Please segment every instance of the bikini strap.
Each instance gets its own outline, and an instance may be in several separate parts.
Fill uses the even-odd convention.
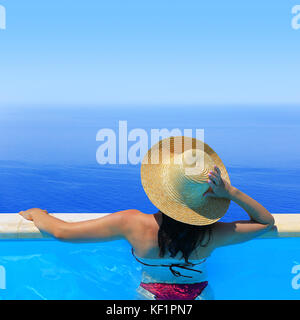
[[[146,266],[155,267],[168,267],[173,275],[177,277],[181,277],[192,278],[192,276],[189,276],[183,275],[178,271],[173,269],[174,267],[183,269],[200,273],[202,273],[202,271],[193,269],[188,267],[189,266],[193,267],[197,265],[201,264],[207,260],[205,259],[199,263],[195,264],[191,263],[180,264],[172,264],[168,265],[164,264],[158,265],[154,265],[148,264],[138,259],[134,252],[134,251],[133,247],[131,250],[132,254],[136,260],[138,262]]]

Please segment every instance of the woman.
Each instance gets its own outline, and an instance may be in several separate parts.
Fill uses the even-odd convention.
[[[132,245],[132,253],[136,260],[142,264],[143,270],[142,280],[138,289],[139,299],[154,299],[158,300],[171,299],[191,300],[196,299],[212,299],[212,293],[208,285],[205,270],[205,261],[216,248],[239,243],[250,240],[271,229],[274,224],[273,216],[259,203],[230,184],[228,174],[224,165],[219,157],[207,144],[195,139],[183,137],[172,137],[161,141],[149,150],[143,161],[142,168],[142,182],[145,192],[159,211],[154,214],[145,214],[135,209],[116,212],[99,219],[69,223],[58,219],[48,214],[46,210],[32,209],[19,212],[25,219],[33,221],[40,230],[48,233],[59,239],[66,241],[80,240],[91,241],[105,241],[121,239],[125,239]],[[227,211],[231,199],[247,212],[250,219],[226,223],[218,221]],[[164,145],[168,145],[168,153],[164,152]],[[165,161],[166,153],[170,161]],[[152,159],[160,159],[154,163]]]

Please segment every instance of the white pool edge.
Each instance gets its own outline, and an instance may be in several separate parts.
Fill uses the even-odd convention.
[[[14,213],[0,213],[0,240],[9,240],[26,239],[49,240],[54,238],[42,233],[35,227],[34,223],[26,220],[19,215]],[[275,228],[269,232],[264,234],[259,238],[277,238],[296,237],[300,237],[300,213],[293,214],[273,214],[275,221]],[[110,213],[57,213],[52,215],[65,221],[72,222],[81,221],[99,218],[109,214]]]

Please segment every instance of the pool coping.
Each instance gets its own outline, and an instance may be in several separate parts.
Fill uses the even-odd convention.
[[[33,222],[26,220],[19,215],[14,213],[0,213],[0,240],[16,240],[20,239],[37,240],[50,240],[54,238],[44,233],[41,233],[35,226]],[[300,214],[294,213],[296,214],[273,214],[275,221],[275,228],[259,237],[260,238],[277,238],[296,237],[300,237]],[[81,221],[103,217],[111,213],[57,213],[52,215],[65,221],[72,222]]]

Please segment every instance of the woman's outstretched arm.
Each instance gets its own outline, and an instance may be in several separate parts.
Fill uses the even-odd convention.
[[[28,220],[33,221],[36,226],[40,231],[45,232],[61,240],[70,241],[76,240],[81,241],[107,241],[127,238],[132,228],[130,226],[131,218],[137,214],[138,210],[127,210],[114,213],[108,215],[100,218],[79,222],[66,222],[51,215],[50,216],[46,210],[36,208],[25,211],[21,211],[19,214]]]
[[[207,197],[213,197],[226,198],[232,200],[245,210],[249,216],[250,220],[237,221],[229,223],[221,223],[219,222],[215,224],[213,229],[215,237],[216,246],[221,246],[238,243],[250,240],[271,229],[274,225],[274,219],[267,209],[262,206],[262,205],[252,198],[236,188],[232,186],[222,179],[220,170],[216,167],[214,171],[210,173],[209,183],[212,191],[206,194]]]

